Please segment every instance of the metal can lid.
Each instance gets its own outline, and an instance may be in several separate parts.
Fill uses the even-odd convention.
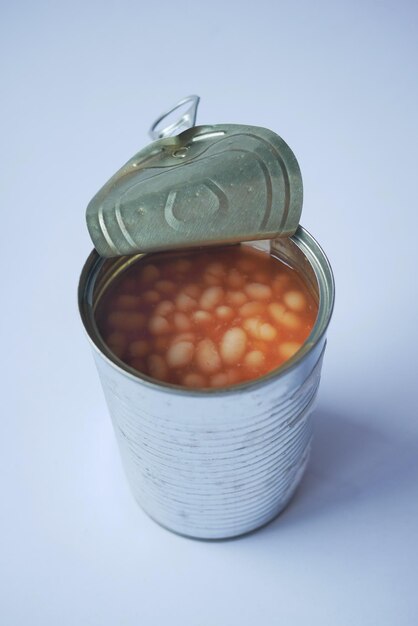
[[[292,235],[298,227],[302,208],[303,192],[301,173],[296,158],[286,143],[272,131],[261,127],[227,124],[192,127],[176,136],[160,139],[146,147],[129,160],[103,187],[88,204],[86,215],[89,232],[99,255],[109,257],[156,251],[230,243]]]

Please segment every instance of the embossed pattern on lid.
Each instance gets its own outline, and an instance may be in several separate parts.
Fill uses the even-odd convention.
[[[210,245],[233,243],[258,239],[270,239],[280,236],[290,236],[296,231],[301,215],[303,195],[301,173],[295,157],[285,142],[276,134],[265,128],[230,124],[194,127],[174,137],[165,138],[152,143],[133,157],[111,178],[89,203],[86,214],[88,228],[95,247],[102,257],[111,257],[144,252]]]

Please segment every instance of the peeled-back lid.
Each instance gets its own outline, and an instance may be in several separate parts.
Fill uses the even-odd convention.
[[[278,236],[291,236],[297,228],[301,215],[303,195],[301,173],[294,154],[280,137],[268,129],[252,126],[221,124],[221,125],[193,127],[176,136],[158,140],[143,149],[127,162],[92,199],[87,208],[87,223],[91,238],[99,254],[105,258],[129,254],[274,238]]]

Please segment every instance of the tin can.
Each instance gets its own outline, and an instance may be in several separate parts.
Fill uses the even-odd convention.
[[[95,309],[102,293],[117,275],[144,255],[103,258],[95,251],[89,256],[82,272],[79,287],[79,305],[81,317],[89,339],[111,416],[126,474],[134,496],[146,513],[165,528],[185,536],[203,539],[220,539],[244,534],[268,523],[284,509],[299,484],[308,461],[312,436],[311,414],[318,388],[326,340],[326,333],[334,304],[334,283],[330,265],[323,251],[310,234],[299,226],[293,236],[246,244],[269,249],[270,253],[297,269],[318,299],[318,317],[310,335],[300,351],[282,367],[256,380],[228,388],[209,390],[189,390],[147,380],[117,359],[103,341],[96,326]]]

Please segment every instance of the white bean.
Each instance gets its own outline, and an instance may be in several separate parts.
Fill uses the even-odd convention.
[[[223,277],[225,273],[225,269],[222,263],[220,262],[212,262],[207,266],[206,271],[209,274],[220,277]]]
[[[177,296],[176,301],[176,306],[180,311],[185,312],[189,311],[195,308],[196,308],[197,304],[196,300],[185,293],[182,292]]]
[[[248,317],[257,315],[261,315],[265,310],[265,304],[258,302],[247,302],[240,307],[239,312],[242,317]]]
[[[164,334],[170,332],[171,328],[170,324],[164,317],[160,316],[154,316],[149,320],[148,327],[149,331],[154,335],[159,335]]]
[[[148,370],[150,376],[160,380],[164,380],[167,378],[168,372],[167,364],[162,356],[157,354],[153,354],[148,357],[147,362]]]
[[[155,309],[155,314],[164,317],[168,315],[174,311],[175,308],[174,303],[168,300],[164,300],[159,303]]]
[[[226,283],[227,281],[228,286],[232,288],[233,289],[239,289],[243,287],[245,283],[245,279],[241,273],[235,268],[232,268],[228,273]]]
[[[222,300],[224,296],[224,292],[222,288],[218,286],[213,286],[205,289],[205,290],[201,296],[199,302],[200,307],[205,310],[211,310],[217,306]]]
[[[296,329],[300,327],[301,323],[299,316],[295,313],[291,311],[287,311],[284,315],[281,321],[281,324],[290,329]]]
[[[266,341],[270,341],[276,338],[277,334],[277,330],[272,325],[261,320],[257,318],[247,318],[243,324],[245,329],[252,337],[256,339],[260,339]]]
[[[254,338],[257,339],[259,338],[259,329],[262,323],[259,319],[255,318],[247,318],[249,319],[244,320],[243,326],[249,335]]]
[[[182,380],[183,384],[188,387],[193,388],[201,388],[206,386],[206,379],[201,375],[197,373],[188,373]]]
[[[213,341],[209,339],[203,339],[198,343],[195,354],[195,360],[200,370],[204,373],[210,374],[217,372],[221,367],[221,360],[217,349]]]
[[[218,286],[222,284],[222,278],[213,274],[208,273],[206,272],[203,277],[203,279],[204,283],[210,286]]]
[[[229,291],[226,295],[226,301],[228,305],[236,307],[242,306],[248,299],[244,292],[240,291]]]
[[[244,288],[246,293],[250,299],[260,301],[258,300],[265,301],[270,299],[272,295],[272,291],[270,287],[261,283],[255,282],[249,284]]]
[[[280,356],[285,359],[290,359],[301,347],[303,345],[297,342],[283,342],[279,347],[279,352]]]
[[[191,323],[189,318],[185,313],[181,312],[176,312],[174,315],[174,324],[177,330],[182,331],[188,331],[191,327]]]
[[[282,294],[284,290],[290,279],[288,275],[286,274],[280,274],[274,279],[272,283],[273,291],[274,291],[276,295],[278,295]]]
[[[281,323],[286,311],[284,305],[276,303],[272,303],[268,305],[268,312],[273,320],[277,323]]]
[[[229,320],[233,318],[234,316],[234,312],[232,308],[228,306],[223,305],[216,308],[215,313],[218,318],[222,320]]]
[[[190,283],[183,288],[183,292],[189,296],[195,299],[199,298],[199,297],[201,293],[201,288],[196,284],[194,284]]]
[[[261,368],[264,364],[265,360],[265,355],[259,350],[253,350],[246,354],[244,360],[244,364],[248,367],[252,369],[257,369]]]
[[[220,350],[223,361],[229,365],[235,365],[241,360],[245,353],[247,344],[247,336],[243,329],[235,327],[236,328],[229,329],[224,335],[220,344]]]
[[[270,341],[274,340],[277,336],[277,330],[275,327],[268,323],[262,323],[259,329],[259,338],[264,341]]]
[[[194,312],[192,317],[194,322],[200,325],[205,325],[209,324],[212,320],[212,316],[209,312],[200,310]]]
[[[306,306],[306,299],[303,293],[299,291],[293,290],[295,291],[290,291],[286,292],[283,296],[283,300],[287,307],[295,311],[300,312],[304,310]]]
[[[194,345],[190,342],[185,341],[181,341],[176,343],[169,348],[167,352],[167,363],[169,367],[176,368],[183,367],[189,364],[193,358],[194,350]]]
[[[228,386],[229,382],[229,378],[227,373],[226,372],[222,372],[217,374],[216,374],[210,378],[210,386],[213,387],[223,387]]]
[[[221,262],[215,262],[214,263],[210,263],[207,267],[203,277],[203,281],[207,284],[213,286],[222,285],[226,272]]]
[[[195,336],[193,333],[189,332],[184,332],[186,333],[181,333],[173,337],[171,340],[172,346],[176,343],[184,341],[194,343],[195,341]]]

